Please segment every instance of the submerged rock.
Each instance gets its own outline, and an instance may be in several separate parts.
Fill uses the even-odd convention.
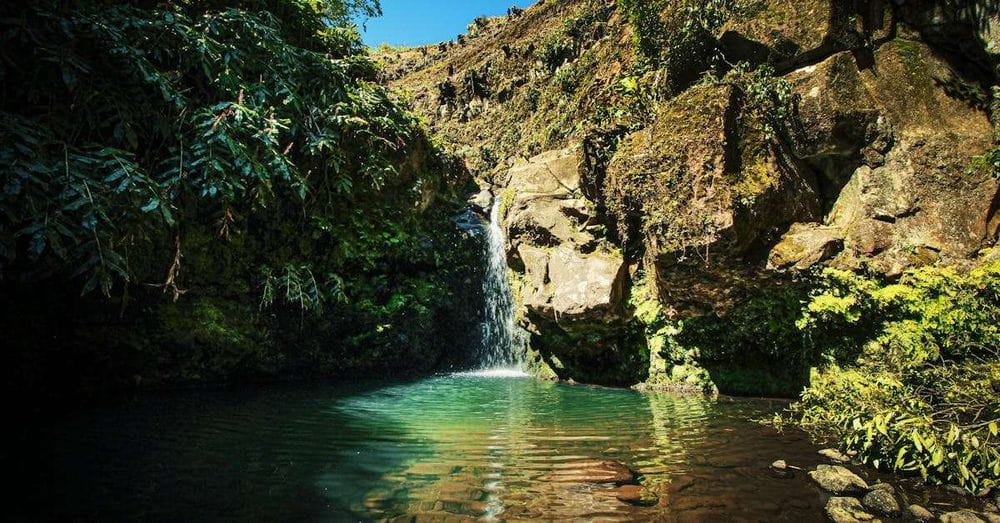
[[[557,465],[555,471],[543,477],[542,481],[562,483],[610,483],[621,485],[636,484],[636,476],[627,466],[617,461],[607,460],[603,461],[594,461],[574,462]]]
[[[846,468],[841,466],[819,465],[817,469],[809,473],[810,477],[823,489],[835,494],[858,495],[866,493],[869,489],[868,484],[861,478]]]
[[[845,497],[832,497],[826,505],[826,512],[830,519],[836,523],[852,523],[866,521],[881,521],[873,515],[865,511],[860,501],[855,498]]]
[[[634,505],[645,506],[653,506],[658,503],[659,498],[655,493],[644,487],[637,485],[624,485],[615,490],[615,497],[620,501]]]

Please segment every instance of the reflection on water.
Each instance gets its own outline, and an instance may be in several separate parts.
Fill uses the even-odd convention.
[[[815,449],[798,434],[779,435],[751,421],[783,406],[766,402],[638,394],[630,391],[558,385],[524,378],[458,375],[359,391],[320,387],[265,391],[251,394],[203,393],[144,400],[130,405],[82,413],[59,425],[40,443],[49,473],[38,477],[23,512],[50,518],[189,520],[194,519],[234,519],[361,520],[460,517],[479,519],[593,518],[632,520],[664,519],[815,520],[821,512],[822,497],[804,476],[779,480],[766,469],[775,458],[807,466],[816,463]],[[649,507],[630,506],[614,498],[614,486],[560,481],[555,473],[597,460],[618,460],[641,474],[642,483],[660,496],[659,504]]]

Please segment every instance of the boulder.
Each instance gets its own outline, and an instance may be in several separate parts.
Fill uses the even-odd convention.
[[[1000,184],[988,173],[969,170],[969,159],[992,147],[993,129],[987,113],[949,95],[941,86],[953,80],[952,68],[922,42],[895,39],[874,51],[875,68],[859,70],[856,56],[848,52],[836,54],[815,65],[787,75],[800,99],[797,120],[790,134],[794,156],[815,172],[824,210],[823,225],[842,231],[843,249],[827,263],[849,269],[865,266],[890,276],[899,275],[904,269],[942,261],[946,263],[960,263],[995,238],[1000,220],[993,208]],[[896,96],[879,96],[888,92],[900,93]]]
[[[553,249],[544,249],[523,245],[518,250],[525,272],[525,287],[522,292],[523,305],[532,317],[555,321],[566,321],[571,322],[585,320],[612,322],[618,321],[624,299],[625,283],[628,275],[623,258],[619,254],[604,252],[583,254],[566,245]]]
[[[863,497],[862,502],[865,508],[874,513],[881,516],[892,517],[898,517],[901,513],[901,507],[897,499],[896,489],[892,485],[885,483],[878,483],[871,488],[873,489]]]
[[[809,473],[810,477],[823,489],[832,493],[840,495],[862,495],[869,491],[869,485],[861,478],[843,466],[818,465],[818,469]]]
[[[573,146],[565,149],[550,151],[517,163],[508,170],[502,195],[503,224],[508,242],[510,267],[521,276],[516,291],[522,324],[532,335],[529,342],[559,378],[604,384],[627,385],[639,380],[640,367],[631,361],[641,359],[640,348],[620,340],[627,335],[627,320],[624,316],[629,276],[628,267],[621,252],[607,241],[594,204],[581,191],[581,147]]]
[[[860,501],[855,498],[847,497],[833,497],[828,502],[825,509],[828,516],[834,523],[853,523],[867,521],[871,522],[880,521],[873,515],[865,511]]]

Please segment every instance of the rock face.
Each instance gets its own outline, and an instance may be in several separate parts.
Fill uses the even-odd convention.
[[[996,241],[1000,228],[1000,184],[988,168],[971,168],[971,159],[993,149],[1000,125],[991,88],[998,84],[994,65],[1000,53],[1000,29],[990,11],[946,7],[946,2],[864,2],[760,0],[753,9],[715,10],[720,24],[703,28],[686,47],[651,42],[659,69],[643,76],[634,74],[647,52],[622,5],[611,1],[567,0],[538,3],[521,17],[501,21],[456,47],[411,52],[392,75],[414,92],[414,106],[429,119],[435,132],[476,152],[466,162],[503,202],[510,260],[521,305],[520,322],[532,333],[531,346],[561,379],[617,385],[674,383],[677,373],[715,382],[740,382],[724,392],[761,393],[761,385],[804,379],[798,371],[736,351],[679,342],[685,350],[673,354],[651,340],[660,331],[634,333],[639,314],[629,310],[631,284],[650,290],[665,320],[689,329],[699,318],[720,324],[772,290],[799,286],[803,275],[826,267],[867,270],[893,279],[907,269],[939,263],[961,267]],[[664,27],[684,26],[682,3],[661,1]],[[712,55],[724,57],[708,78]]]
[[[522,324],[533,334],[532,345],[561,378],[602,383],[629,384],[640,379],[628,368],[641,369],[642,365],[630,365],[629,357],[635,355],[627,346],[625,301],[629,276],[626,264],[620,251],[604,239],[602,224],[598,220],[595,204],[585,197],[581,186],[580,149],[576,147],[547,152],[516,164],[507,172],[503,191],[503,224],[509,243],[510,265],[519,276],[514,294],[519,297]]]
[[[846,468],[841,466],[819,465],[816,470],[809,473],[810,476],[820,487],[829,492],[840,495],[862,495],[869,491],[869,487],[865,481]]]

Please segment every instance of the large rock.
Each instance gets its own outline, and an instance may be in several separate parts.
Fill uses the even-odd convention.
[[[620,255],[608,253],[583,254],[566,244],[549,250],[523,245],[518,250],[525,268],[526,283],[523,293],[523,304],[532,315],[556,321],[570,321],[591,320],[613,322],[619,318],[627,273],[624,261]]]
[[[618,485],[636,484],[635,474],[625,465],[619,462],[607,460],[605,461],[590,461],[572,462],[555,465],[553,472],[540,478],[542,482],[570,483],[610,483]]]
[[[595,383],[630,385],[640,379],[638,373],[643,366],[640,346],[624,340],[628,336],[625,312],[629,273],[621,252],[607,241],[604,226],[599,220],[595,204],[585,197],[581,188],[581,148],[571,147],[566,149],[550,151],[517,163],[507,171],[505,188],[500,192],[503,204],[503,225],[507,235],[511,268],[522,276],[516,284],[522,324],[532,334],[530,343],[560,378]]]
[[[840,495],[862,495],[869,491],[869,486],[864,480],[843,466],[819,465],[816,470],[809,473],[810,476],[820,487],[829,492]]]

